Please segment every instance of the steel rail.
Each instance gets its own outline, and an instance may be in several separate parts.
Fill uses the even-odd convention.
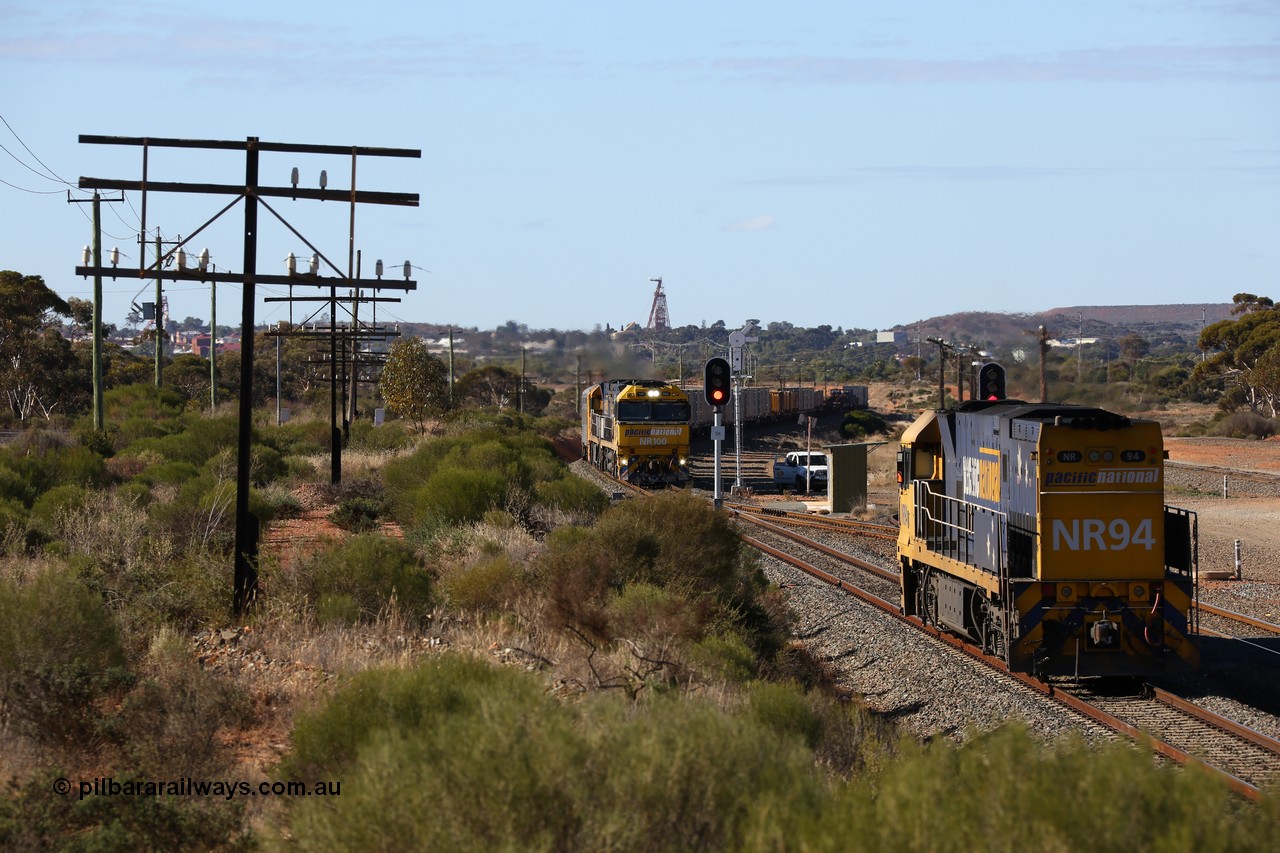
[[[785,519],[790,523],[856,533],[873,537],[896,540],[898,535],[897,528],[889,525],[845,519],[829,518],[825,517],[815,518],[808,514],[787,510],[781,510],[736,502],[726,502],[726,506],[730,506],[734,509],[745,514],[771,516]]]
[[[1222,769],[1206,763],[1173,745],[1130,724],[1068,691],[1060,689],[1029,674],[1009,670],[1003,660],[987,654],[961,638],[924,624],[918,617],[901,615],[897,606],[801,559],[744,534],[739,535],[745,543],[876,607],[899,621],[907,623],[1003,673],[1012,677],[1022,684],[1090,719],[1139,743],[1144,743],[1155,752],[1184,766],[1197,768],[1222,782],[1227,788],[1251,801],[1257,801],[1261,795],[1259,788]],[[1235,724],[1204,709],[1197,709],[1195,718],[1226,731]],[[1212,715],[1216,720],[1212,722],[1205,721],[1202,715]],[[807,548],[819,544],[805,542]],[[1254,744],[1250,738],[1241,738]]]
[[[1147,685],[1156,700],[1239,738],[1280,757],[1280,742],[1262,733],[1203,708],[1185,699],[1153,685]]]
[[[1202,612],[1228,619],[1232,621],[1239,622],[1258,628],[1271,633],[1280,635],[1280,625],[1264,621],[1251,616],[1215,606],[1198,600],[1195,606]]]
[[[831,547],[755,517],[750,514],[733,513],[738,517],[773,533],[784,537],[810,548],[847,563],[891,582],[900,583],[900,574],[886,570],[872,563],[859,559],[837,549]]]

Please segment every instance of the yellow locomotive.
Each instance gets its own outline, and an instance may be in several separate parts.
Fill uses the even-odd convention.
[[[1195,513],[1164,506],[1164,449],[1159,425],[1088,407],[997,399],[964,403],[955,408],[922,414],[902,436],[898,463],[902,611],[943,629],[968,637],[1018,671],[1077,676],[1145,675],[1198,665],[1194,610],[1197,545]]]
[[[677,386],[663,381],[631,379],[607,381],[587,388],[582,395],[582,456],[596,467],[621,480],[642,486],[683,485],[689,483],[690,403],[687,393]]]

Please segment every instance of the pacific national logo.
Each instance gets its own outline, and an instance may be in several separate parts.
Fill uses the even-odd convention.
[[[965,457],[962,461],[963,485],[966,497],[999,503],[1001,499],[1001,473],[1000,468],[1001,458],[999,450],[990,448],[978,448],[979,455]]]
[[[1045,475],[1044,485],[1049,486],[1097,485],[1119,485],[1156,484],[1160,482],[1160,471],[1156,468],[1136,468],[1134,469],[1105,469],[1097,471],[1054,471]]]

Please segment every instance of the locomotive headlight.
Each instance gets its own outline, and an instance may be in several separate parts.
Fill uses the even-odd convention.
[[[680,458],[679,461],[679,465],[684,466],[688,465],[687,464],[687,459],[685,458]]]
[[[651,389],[647,391],[647,397],[655,398],[660,396],[660,391],[656,389]]]

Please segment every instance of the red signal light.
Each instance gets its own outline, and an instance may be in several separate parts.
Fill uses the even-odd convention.
[[[712,358],[706,363],[704,381],[704,398],[709,405],[718,407],[726,404],[731,396],[731,374],[729,362],[722,358]]]

